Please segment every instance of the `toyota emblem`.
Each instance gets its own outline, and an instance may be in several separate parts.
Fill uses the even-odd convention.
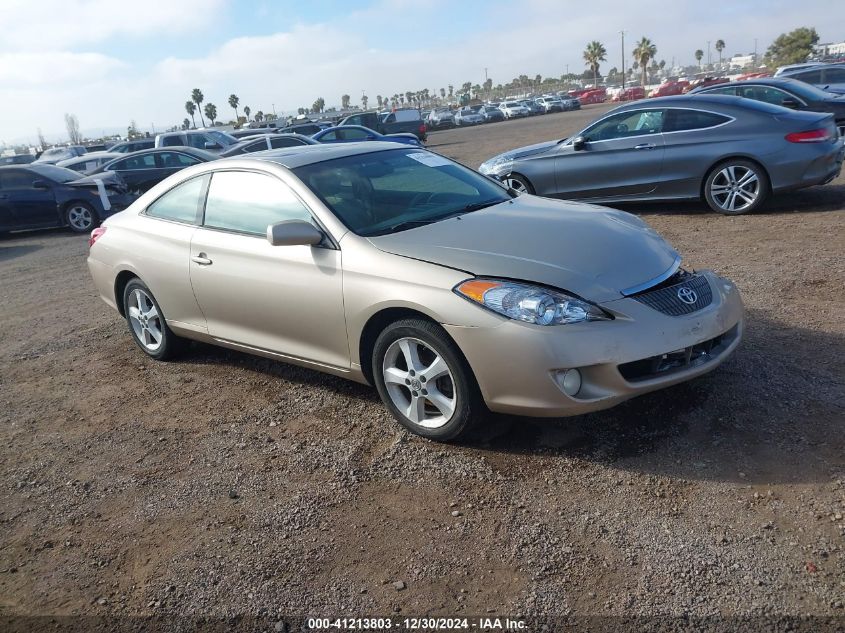
[[[698,298],[696,292],[691,289],[684,286],[678,289],[677,294],[678,299],[685,303],[690,305],[695,304]]]

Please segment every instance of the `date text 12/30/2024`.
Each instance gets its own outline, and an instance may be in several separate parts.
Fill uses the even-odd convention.
[[[309,618],[306,623],[309,630],[318,631],[347,630],[384,631],[395,630],[400,631],[407,630],[429,631],[436,630],[512,631],[526,630],[526,622],[520,619],[487,617],[471,618],[462,618],[406,617],[404,618]]]

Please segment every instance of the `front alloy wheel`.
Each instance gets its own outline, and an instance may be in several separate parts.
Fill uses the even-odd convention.
[[[705,184],[705,197],[710,207],[715,211],[729,215],[737,215],[749,212],[760,206],[768,193],[768,180],[763,170],[755,164],[748,161],[731,161],[719,165],[711,171]]]
[[[486,409],[471,370],[456,345],[438,324],[421,319],[408,319],[393,323],[380,334],[375,344],[372,363],[373,376],[381,398],[399,422],[414,433],[435,440],[446,441],[454,439],[466,432]]]
[[[519,194],[533,194],[533,189],[528,181],[524,178],[518,175],[511,174],[504,178],[502,181],[505,186]]]
[[[92,207],[84,203],[78,202],[70,204],[66,211],[66,217],[67,223],[71,230],[77,233],[87,233],[97,226],[98,222],[98,218]]]

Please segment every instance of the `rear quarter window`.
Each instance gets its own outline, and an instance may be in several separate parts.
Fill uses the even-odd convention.
[[[414,110],[399,110],[394,113],[396,122],[403,122],[420,121],[420,115],[418,111]]]
[[[706,111],[676,109],[678,110],[669,110],[667,121],[664,127],[664,132],[685,131],[704,129],[711,128],[728,122],[732,119],[726,116]]]

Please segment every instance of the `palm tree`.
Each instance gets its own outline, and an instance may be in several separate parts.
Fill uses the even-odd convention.
[[[228,103],[234,110],[236,114],[235,122],[238,122],[239,120],[238,110],[237,110],[239,103],[239,98],[235,94],[231,94],[228,99]]]
[[[255,117],[255,121],[258,122],[262,121],[264,117],[264,113],[260,110],[256,112]]]
[[[603,44],[597,41],[590,41],[583,52],[583,58],[594,74],[594,87],[597,87],[597,79],[600,66],[600,62],[605,61],[607,52]]]
[[[205,122],[203,116],[202,110],[200,108],[200,104],[204,101],[204,96],[200,89],[196,88],[192,90],[191,97],[192,101],[195,103],[200,114],[203,127],[205,127]]]
[[[452,99],[454,91],[454,86],[450,84],[449,86],[448,84],[448,96],[450,100]]]
[[[351,96],[347,94],[343,94],[342,97],[342,109],[345,110],[349,109],[350,97]]]
[[[190,128],[191,122],[188,118],[184,118],[183,120],[182,129],[186,130]]]
[[[195,124],[194,115],[196,111],[196,106],[193,101],[190,100],[185,103],[185,108],[186,112],[190,115],[192,122],[194,128],[196,128]]]
[[[724,40],[720,39],[718,39],[715,44],[715,48],[719,53],[719,64],[721,68],[722,62],[722,52],[725,48],[725,44]]]
[[[653,59],[657,52],[656,45],[653,44],[650,39],[643,37],[637,45],[632,54],[642,70],[642,86],[645,87],[648,81],[648,64],[651,59]]]
[[[217,110],[214,104],[209,102],[205,105],[204,110],[205,115],[209,117],[212,127],[214,126],[214,122],[217,117]]]
[[[380,111],[383,106],[383,98],[381,95],[377,95],[377,105]]]
[[[368,101],[368,97],[366,95],[362,95],[361,101],[362,103],[362,108],[365,110],[367,110]]]
[[[701,49],[697,49],[694,54],[695,58],[697,61],[699,65],[700,68],[701,66],[701,61],[704,55],[704,53]]]
[[[249,106],[244,106],[243,110],[245,114],[246,120],[249,121],[251,110]]]

